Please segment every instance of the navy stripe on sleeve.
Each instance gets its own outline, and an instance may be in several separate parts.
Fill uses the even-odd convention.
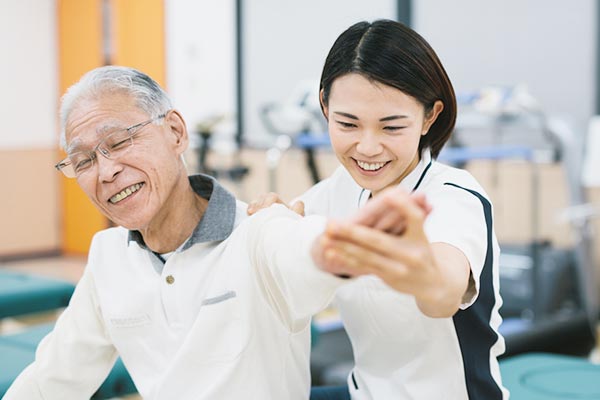
[[[465,190],[477,197],[482,202],[487,229],[487,249],[484,266],[480,276],[479,294],[476,301],[466,310],[459,310],[453,318],[462,355],[467,389],[470,399],[484,399],[488,400],[503,399],[502,391],[492,376],[490,366],[490,357],[491,349],[498,340],[498,335],[490,325],[492,311],[496,301],[493,283],[493,270],[492,215],[491,203],[483,196],[477,192],[452,183],[445,184]]]

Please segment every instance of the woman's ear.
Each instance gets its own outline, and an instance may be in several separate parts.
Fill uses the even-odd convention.
[[[443,110],[444,106],[442,100],[436,100],[431,110],[425,116],[423,126],[422,135],[426,134],[434,123],[439,115]]]
[[[324,89],[321,89],[319,93],[319,99],[322,110],[323,113],[326,120],[328,121],[328,108],[325,104],[324,99]]]
[[[175,145],[177,149],[178,154],[183,154],[187,148],[189,144],[189,138],[187,128],[184,120],[180,113],[176,110],[170,110],[165,117],[165,123],[169,129],[175,141]]]

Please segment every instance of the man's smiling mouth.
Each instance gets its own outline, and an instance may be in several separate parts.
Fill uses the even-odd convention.
[[[137,183],[125,189],[111,197],[109,200],[112,204],[115,204],[123,200],[140,189],[144,184],[145,183]]]

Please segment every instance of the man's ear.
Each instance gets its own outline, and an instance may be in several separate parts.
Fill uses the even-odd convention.
[[[325,105],[324,100],[324,89],[321,89],[319,93],[319,99],[322,110],[323,113],[326,120],[328,121],[328,107]]]
[[[436,100],[432,108],[425,117],[424,123],[423,124],[423,128],[422,135],[424,135],[428,132],[430,128],[434,123],[439,115],[443,110],[444,106],[442,100]]]
[[[183,154],[187,148],[189,144],[189,138],[187,129],[185,121],[181,115],[177,110],[170,110],[165,117],[165,123],[173,136],[177,148],[178,154]]]

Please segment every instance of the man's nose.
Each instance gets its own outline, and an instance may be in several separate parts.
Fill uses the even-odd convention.
[[[98,178],[100,182],[110,182],[122,171],[123,167],[119,161],[114,158],[110,158],[107,153],[104,152],[100,149],[98,149],[95,161],[97,165],[98,171]]]

